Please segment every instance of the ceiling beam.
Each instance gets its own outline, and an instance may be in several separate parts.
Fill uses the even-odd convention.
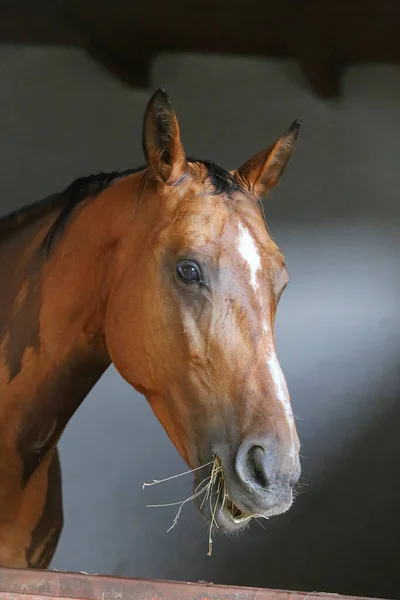
[[[320,97],[330,99],[340,97],[340,83],[342,68],[335,56],[333,40],[324,15],[324,3],[319,0],[315,2],[311,0],[279,0],[273,4],[274,8],[274,17],[279,25],[282,42],[286,45],[290,52],[299,62],[306,78],[313,89]]]

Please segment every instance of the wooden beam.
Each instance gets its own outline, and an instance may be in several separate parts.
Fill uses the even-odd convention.
[[[79,39],[79,46],[98,63],[126,85],[134,87],[148,87],[149,83],[150,68],[150,64],[153,57],[153,53],[138,42],[137,47],[137,51],[128,53],[121,50],[115,46],[111,47],[109,42],[102,38],[100,34],[88,22],[84,22],[71,7],[69,0],[54,0],[58,5],[60,13],[70,29],[74,31],[75,36]]]
[[[49,597],[55,600],[115,600],[123,598],[127,600],[265,600],[322,600],[368,600],[365,598],[359,598],[316,592],[304,593],[277,590],[220,586],[204,583],[187,583],[134,579],[128,579],[104,576],[46,571],[0,569],[0,599],[5,600],[49,600]]]
[[[317,95],[323,98],[331,99],[340,97],[340,83],[342,66],[335,55],[333,39],[324,15],[324,2],[311,0],[280,0],[274,4],[274,16],[280,28],[281,35],[291,54],[299,61],[305,76]]]
[[[149,87],[150,83],[150,68],[153,55],[151,52],[147,52],[140,48],[129,56],[120,56],[103,41],[94,35],[87,32],[83,37],[81,46],[87,54],[122,82],[128,86],[133,87]]]
[[[74,46],[79,45],[79,41],[73,31],[68,25],[57,8],[57,4],[51,0],[36,0],[33,2],[30,0],[0,0],[0,43],[12,44],[69,45]]]

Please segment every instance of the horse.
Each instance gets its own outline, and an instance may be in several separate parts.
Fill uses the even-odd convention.
[[[57,444],[71,417],[111,363],[127,382],[143,395],[179,453],[193,471],[195,490],[208,478],[213,483],[214,503],[195,501],[202,516],[224,533],[239,531],[255,516],[268,517],[286,512],[293,503],[293,489],[300,476],[299,443],[286,381],[278,361],[274,333],[275,311],[289,278],[283,255],[268,231],[260,201],[276,186],[295,148],[300,122],[296,121],[273,145],[249,158],[239,169],[228,171],[208,160],[191,159],[184,151],[178,121],[166,91],[161,87],[151,96],[144,113],[142,137],[145,163],[143,167],[79,178],[63,191],[0,218],[0,273],[3,289],[0,298],[0,567],[47,569],[52,559],[63,527],[62,479]]]

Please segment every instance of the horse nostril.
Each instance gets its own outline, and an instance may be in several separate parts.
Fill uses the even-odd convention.
[[[236,472],[240,481],[244,484],[246,488],[250,488],[256,490],[267,490],[271,484],[271,480],[273,464],[273,455],[267,451],[264,445],[249,442],[242,444],[237,453],[236,458]]]
[[[290,506],[293,500],[293,491],[288,483],[297,479],[300,473],[298,457],[291,447],[286,447],[275,437],[271,435],[260,438],[252,438],[244,440],[237,450],[234,462],[235,478],[230,482],[230,489],[233,493],[232,501],[246,513],[263,514],[268,509]]]
[[[267,489],[269,485],[269,480],[266,471],[266,454],[265,449],[260,446],[254,446],[249,449],[247,457],[248,467],[251,482],[254,482],[257,486],[262,488]]]

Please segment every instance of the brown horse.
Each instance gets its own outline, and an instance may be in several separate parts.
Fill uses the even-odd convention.
[[[168,435],[191,468],[209,465],[196,472],[195,485],[211,475],[211,461],[218,461],[219,478],[224,480],[224,496],[216,499],[212,514],[208,503],[201,502],[204,517],[213,519],[223,533],[239,529],[254,515],[270,516],[284,512],[292,505],[292,488],[300,476],[299,446],[286,383],[277,359],[273,329],[277,304],[288,279],[283,256],[267,232],[259,202],[277,182],[292,153],[298,133],[297,121],[274,145],[254,156],[236,171],[228,172],[212,163],[187,158],[181,142],[177,119],[164,90],[158,90],[149,102],[144,119],[143,138],[146,166],[140,169],[79,179],[63,192],[0,219],[0,271],[3,290],[0,299],[0,566],[47,568],[54,553],[63,524],[61,478],[57,444],[68,421],[111,362],[130,384],[145,396]]]

